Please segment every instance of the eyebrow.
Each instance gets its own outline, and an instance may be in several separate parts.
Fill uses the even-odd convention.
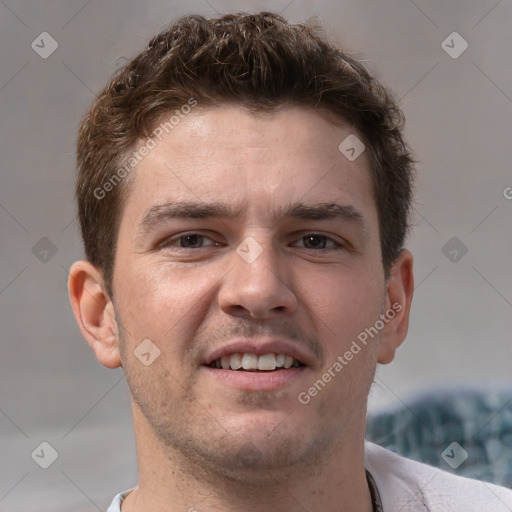
[[[230,220],[239,217],[243,211],[243,207],[235,207],[228,204],[217,202],[197,202],[183,201],[157,205],[150,208],[144,216],[139,227],[139,236],[159,225],[174,219],[201,219],[210,218]],[[343,205],[335,203],[317,203],[309,204],[298,202],[276,210],[271,215],[271,219],[277,223],[283,220],[289,219],[312,220],[340,219],[352,224],[357,224],[366,237],[368,233],[368,227],[364,217],[358,210],[351,205]]]

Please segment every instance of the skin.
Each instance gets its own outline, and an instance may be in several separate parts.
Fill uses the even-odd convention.
[[[389,363],[406,335],[413,288],[411,253],[402,250],[387,280],[382,266],[377,214],[365,152],[352,163],[339,152],[338,144],[354,131],[349,125],[334,125],[312,110],[288,106],[271,113],[253,115],[241,107],[227,106],[191,112],[140,162],[132,178],[120,225],[113,281],[113,299],[106,294],[100,271],[84,260],[72,265],[68,289],[77,322],[101,364],[112,369],[122,365],[130,388],[139,466],[139,486],[122,502],[124,512],[200,510],[217,511],[372,511],[363,465],[366,403],[377,363]],[[298,347],[307,357],[307,366],[292,379],[275,389],[247,389],[218,378],[202,365],[211,351],[243,336],[257,344],[277,336]],[[374,326],[380,315],[397,302],[403,308],[306,406],[297,399],[299,393],[307,391],[367,327]],[[241,211],[233,218],[168,218],[156,225],[141,227],[145,215],[156,206],[182,201],[201,203],[221,202]],[[359,214],[358,220],[343,218],[301,219],[280,216],[287,206],[298,201],[310,205],[333,203],[350,207]],[[134,349],[147,338],[161,351],[159,357],[147,367],[134,355]],[[249,264],[235,249],[249,236],[261,247],[261,254]],[[187,238],[192,232],[204,236]]]

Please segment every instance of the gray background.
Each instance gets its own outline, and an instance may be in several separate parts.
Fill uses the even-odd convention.
[[[73,203],[75,133],[80,118],[117,65],[140,50],[151,35],[176,16],[187,13],[211,14],[233,10],[273,10],[296,22],[318,14],[334,37],[366,63],[400,98],[408,121],[407,136],[417,155],[419,173],[414,230],[409,246],[415,255],[416,292],[409,337],[392,365],[380,369],[371,397],[371,409],[404,405],[419,391],[457,386],[510,387],[512,308],[512,188],[512,67],[512,4],[511,0],[431,1],[413,0],[246,1],[202,0],[182,2],[156,1],[0,1],[0,125],[1,177],[0,200],[0,313],[1,317],[0,398],[0,511],[104,511],[114,494],[136,484],[135,453],[126,383],[120,370],[106,370],[98,364],[74,322],[66,291],[67,269],[82,256]],[[58,459],[45,471],[30,456],[43,440],[50,443],[58,453]],[[440,45],[455,30],[470,44],[467,50],[455,60]],[[30,45],[44,30],[58,42],[58,49],[45,60]],[[455,236],[460,246],[442,248]],[[460,242],[468,249],[463,258]]]

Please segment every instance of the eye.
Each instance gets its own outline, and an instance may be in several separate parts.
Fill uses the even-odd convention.
[[[312,233],[301,237],[294,245],[297,246],[302,242],[302,247],[309,249],[331,249],[341,247],[341,244],[338,243],[325,235]]]
[[[207,237],[198,233],[187,233],[164,240],[160,245],[160,248],[171,248],[192,249],[196,249],[208,246],[219,245],[218,243]]]

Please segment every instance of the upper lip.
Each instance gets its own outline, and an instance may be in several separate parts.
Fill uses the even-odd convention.
[[[206,356],[203,364],[208,365],[224,356],[229,356],[236,353],[249,353],[258,355],[258,356],[272,353],[289,355],[304,365],[309,365],[313,364],[314,358],[312,354],[304,348],[297,345],[297,342],[293,342],[282,338],[248,338],[244,339],[237,339],[209,352]]]

